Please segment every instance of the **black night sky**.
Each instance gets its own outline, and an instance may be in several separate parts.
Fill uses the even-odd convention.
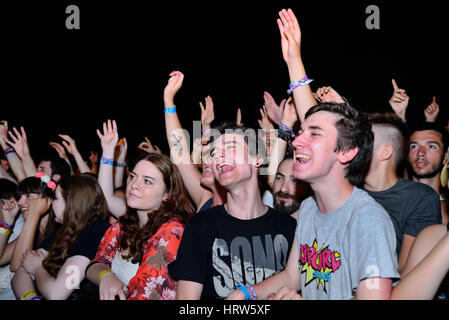
[[[90,150],[100,151],[99,140],[95,132],[107,118],[117,119],[120,136],[127,137],[131,153],[145,136],[166,151],[162,93],[171,70],[181,70],[185,75],[184,85],[175,100],[182,124],[187,130],[192,131],[192,121],[200,119],[199,101],[210,94],[215,104],[215,122],[234,119],[238,106],[242,109],[243,123],[256,127],[264,91],[270,92],[278,102],[286,96],[289,80],[286,66],[282,58],[279,33],[276,21],[280,8],[292,8],[298,18],[302,31],[302,55],[309,78],[314,79],[312,90],[329,84],[358,108],[367,111],[389,111],[388,100],[392,93],[391,79],[395,77],[400,87],[406,89],[411,99],[407,116],[410,121],[423,118],[423,111],[435,95],[440,106],[439,121],[446,125],[448,117],[446,93],[443,89],[443,71],[446,67],[447,20],[441,2],[379,1],[276,1],[262,2],[228,1],[115,1],[38,1],[2,3],[1,15],[2,51],[2,80],[0,119],[9,121],[10,127],[23,125],[27,131],[29,143],[36,161],[40,154],[53,152],[48,141],[59,141],[58,133],[68,134],[73,137],[86,160]],[[80,8],[80,30],[67,30],[65,26],[65,8],[72,3]],[[365,25],[367,5],[376,4],[380,10],[380,30],[368,30]]]

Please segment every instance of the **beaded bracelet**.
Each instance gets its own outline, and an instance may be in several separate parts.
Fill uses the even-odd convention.
[[[295,137],[293,130],[286,125],[284,123],[280,122],[278,132],[278,137],[287,142],[294,139]]]
[[[293,91],[293,90],[301,86],[306,86],[310,84],[310,83],[315,80],[309,79],[306,75],[305,77],[298,81],[291,81],[290,85],[290,89],[286,92],[290,95]]]
[[[9,229],[5,229],[7,228],[0,227],[0,234],[3,234],[9,236],[11,234],[11,230]]]
[[[1,220],[0,223],[0,227],[2,227],[6,229],[12,230],[14,228],[6,222],[7,221]]]

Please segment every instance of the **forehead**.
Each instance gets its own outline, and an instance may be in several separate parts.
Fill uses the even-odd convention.
[[[293,175],[293,159],[287,159],[283,161],[282,161],[278,168],[278,171],[276,172],[283,174],[284,176],[288,176]]]
[[[326,131],[335,131],[337,130],[335,124],[337,121],[341,119],[341,116],[337,114],[330,112],[324,111],[320,111],[311,115],[306,119],[302,125],[302,129],[304,130],[310,127],[318,127]]]
[[[214,141],[214,145],[212,146],[216,149],[222,147],[227,144],[243,145],[246,144],[244,138],[244,136],[239,134],[235,134],[225,133],[220,136]]]
[[[417,131],[412,134],[410,138],[410,143],[417,142],[427,142],[432,141],[442,143],[442,138],[441,133],[438,132],[433,130],[424,130],[422,131]]]
[[[150,176],[154,177],[155,178],[162,178],[162,174],[160,170],[151,162],[146,160],[140,160],[136,165],[132,171],[133,172],[139,175]]]
[[[41,167],[50,167],[51,163],[50,161],[41,161],[38,166]]]

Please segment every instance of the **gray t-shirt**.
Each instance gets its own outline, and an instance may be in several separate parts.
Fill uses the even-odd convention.
[[[387,190],[375,192],[367,190],[368,194],[374,198],[378,203],[382,205],[389,214],[396,232],[397,248],[397,255],[399,256],[400,251],[404,234],[416,237],[420,231],[428,226],[442,223],[441,214],[441,207],[438,194],[428,185],[399,178],[398,182],[393,186]]]
[[[296,233],[299,251],[299,265],[301,276],[301,288],[302,294],[306,299],[317,300],[325,299],[342,300],[350,299],[354,296],[360,281],[370,277],[391,278],[395,279],[399,278],[396,250],[396,241],[394,228],[388,213],[371,197],[364,191],[354,187],[352,194],[342,207],[332,212],[324,214],[320,213],[314,199],[310,197],[303,202],[300,209]]]

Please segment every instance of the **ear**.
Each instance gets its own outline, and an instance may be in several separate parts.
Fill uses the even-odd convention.
[[[448,161],[448,153],[445,153],[443,159],[443,165],[445,165]]]
[[[168,193],[165,193],[163,197],[162,202],[166,202],[168,199]]]
[[[382,160],[388,160],[393,157],[394,150],[392,145],[390,144],[385,144],[381,146],[381,148],[380,155]]]
[[[258,156],[256,156],[253,161],[253,166],[257,167],[255,168],[260,168],[264,163],[264,159],[262,157]]]
[[[343,164],[347,164],[348,163],[354,159],[358,152],[358,147],[356,147],[349,150],[344,151],[340,151],[337,156],[338,161]]]

